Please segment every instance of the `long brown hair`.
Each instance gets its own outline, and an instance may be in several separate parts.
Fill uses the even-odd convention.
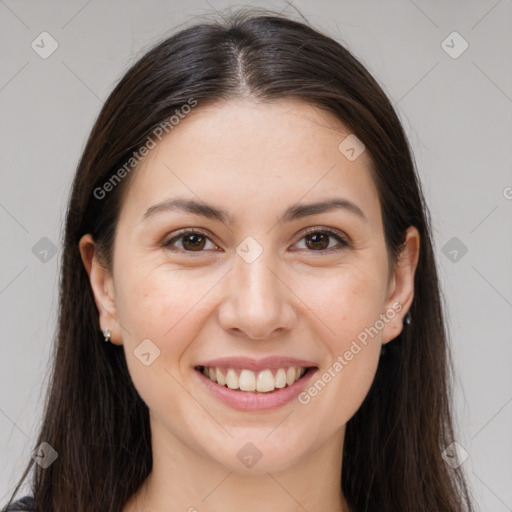
[[[286,98],[298,99],[334,114],[364,143],[373,161],[371,171],[379,192],[387,248],[394,263],[401,250],[406,230],[411,224],[419,230],[421,247],[414,285],[415,295],[410,311],[411,323],[387,346],[366,399],[346,426],[341,483],[346,498],[353,512],[457,512],[474,510],[461,467],[453,469],[442,459],[442,452],[454,439],[451,399],[452,362],[448,346],[441,294],[432,246],[428,211],[405,133],[389,99],[365,67],[342,45],[306,24],[269,11],[242,10],[188,27],[159,42],[128,70],[106,101],[91,132],[76,171],[67,210],[61,265],[59,319],[42,426],[35,447],[45,441],[59,453],[58,459],[45,470],[31,460],[11,497],[12,501],[31,469],[33,502],[38,512],[119,512],[151,472],[152,460],[148,408],[133,387],[122,348],[104,343],[90,283],[77,244],[84,234],[91,233],[108,268],[112,270],[112,246],[123,195],[135,170],[127,173],[102,200],[95,191],[115,175],[144,143],[153,130],[193,98],[199,107],[210,102],[250,95],[268,101]]]

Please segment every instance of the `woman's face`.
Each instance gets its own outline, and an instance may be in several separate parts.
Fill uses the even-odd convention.
[[[263,104],[243,99],[207,107],[199,105],[168,134],[134,173],[123,204],[115,236],[113,276],[100,266],[95,257],[88,269],[99,310],[101,329],[111,328],[113,343],[122,344],[133,383],[150,410],[153,440],[165,449],[179,445],[202,458],[239,471],[276,471],[301,463],[332,438],[343,439],[344,425],[360,407],[374,379],[382,344],[394,339],[402,329],[402,320],[411,303],[419,240],[416,229],[410,227],[403,259],[390,275],[377,190],[370,176],[370,156],[349,137],[350,131],[331,115],[300,102],[280,101]],[[246,358],[252,361],[217,361],[225,377],[229,367],[234,369],[229,379],[231,386],[283,386],[283,373],[293,381],[292,366],[314,367],[292,386],[279,387],[274,391],[244,391],[214,384],[195,367],[220,358]],[[154,206],[176,199],[195,208]],[[92,239],[85,236],[80,245],[86,262],[86,242]],[[330,201],[338,201],[337,207],[325,207]],[[184,227],[194,232],[183,236]],[[258,463],[252,468],[251,455]],[[260,359],[271,359],[258,366]]]

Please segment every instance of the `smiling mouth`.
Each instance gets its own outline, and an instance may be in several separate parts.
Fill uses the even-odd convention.
[[[196,366],[194,369],[216,384],[234,391],[258,393],[271,393],[291,386],[318,368],[316,367],[303,367],[293,366],[281,368],[265,369],[256,372],[251,370],[240,368],[209,367],[203,366]]]

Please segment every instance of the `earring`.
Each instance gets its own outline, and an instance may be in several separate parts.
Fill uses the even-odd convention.
[[[111,331],[110,329],[106,329],[102,331],[105,338],[104,342],[109,342],[110,340],[111,335]]]
[[[411,322],[411,319],[410,310],[406,315],[404,319],[404,321],[408,326]]]

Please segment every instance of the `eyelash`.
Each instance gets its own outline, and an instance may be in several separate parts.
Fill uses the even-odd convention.
[[[332,248],[320,250],[311,250],[305,249],[309,252],[322,254],[341,251],[341,250],[352,247],[350,243],[339,233],[331,229],[323,228],[309,228],[303,232],[299,241],[309,234],[322,233],[334,238],[343,246],[337,249]],[[203,250],[199,251],[190,251],[183,249],[171,248],[172,243],[188,235],[197,234],[205,237],[211,240],[208,234],[199,229],[194,229],[188,228],[181,231],[165,242],[162,243],[162,246],[174,252],[199,253],[205,252]]]

